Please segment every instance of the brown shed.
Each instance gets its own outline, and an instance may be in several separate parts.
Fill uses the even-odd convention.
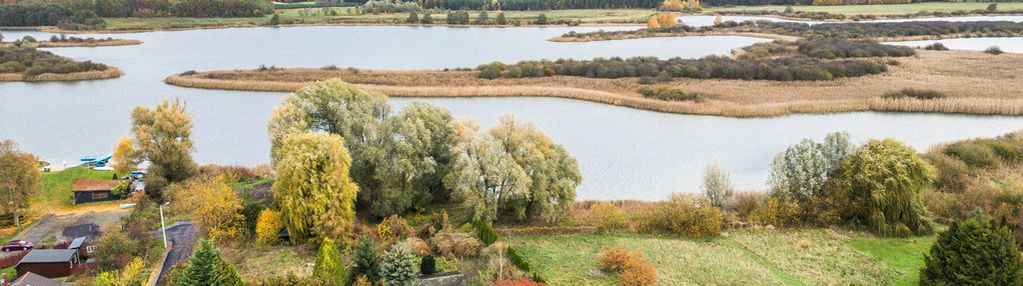
[[[70,276],[71,269],[77,261],[77,255],[76,250],[70,249],[33,249],[15,266],[19,278],[31,272],[49,278],[57,278]]]
[[[72,191],[74,194],[74,203],[77,204],[103,201],[116,200],[122,198],[119,196],[115,196],[112,192],[120,182],[119,180],[80,180],[75,182]]]

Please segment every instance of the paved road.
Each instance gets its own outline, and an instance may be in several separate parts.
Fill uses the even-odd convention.
[[[167,228],[167,239],[173,243],[170,251],[162,268],[160,276],[158,280],[158,285],[162,284],[162,281],[169,272],[171,268],[179,263],[186,261],[192,253],[197,238],[197,234],[193,222],[179,222]]]

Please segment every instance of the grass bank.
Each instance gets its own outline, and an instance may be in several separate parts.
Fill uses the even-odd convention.
[[[983,10],[991,3],[980,3],[976,2],[970,3],[961,2],[957,3],[949,2],[933,2],[931,3],[897,4],[883,5],[847,5],[825,6],[791,6],[795,11],[812,12],[824,12],[837,14],[856,15],[897,16],[899,15],[914,14],[921,12],[949,12]],[[703,10],[707,14],[712,14],[723,11],[756,11],[760,10],[771,11],[784,11],[788,6],[773,5],[775,6],[745,6],[723,7],[709,7]],[[998,9],[1003,11],[1008,10],[1023,10],[1023,2],[1005,2],[1003,3],[998,3]]]
[[[492,80],[480,79],[477,71],[374,71],[370,70],[298,68],[265,70],[192,72],[168,77],[166,83],[183,87],[234,90],[290,92],[317,80],[337,78],[395,97],[500,97],[531,96],[568,98],[662,112],[740,117],[760,117],[804,113],[822,113],[864,111],[929,112],[996,115],[1023,115],[1023,83],[1016,78],[1023,70],[1023,55],[1015,54],[991,55],[979,52],[918,50],[919,56],[890,59],[898,62],[882,74],[825,81],[785,81],[702,79],[681,78],[658,84],[704,95],[703,102],[657,100],[644,97],[637,92],[643,85],[635,78],[608,79],[559,76],[535,78],[500,78]],[[883,96],[907,88],[936,91],[946,96],[938,99],[890,99]]]
[[[924,253],[933,241],[933,236],[906,239],[878,238],[866,234],[842,232],[823,229],[773,231],[738,231],[722,237],[705,239],[681,239],[644,235],[614,234],[538,235],[506,237],[509,243],[522,251],[536,269],[554,285],[617,285],[616,278],[600,271],[596,256],[601,252],[616,246],[624,246],[630,250],[643,252],[649,261],[656,267],[660,285],[901,285],[918,280],[918,271]]]
[[[76,166],[57,172],[43,173],[41,181],[41,193],[32,200],[32,205],[35,211],[45,212],[59,208],[72,207],[72,195],[71,190],[75,182],[79,180],[109,180],[113,178],[113,172],[107,171],[96,171],[83,166]]]
[[[52,48],[75,47],[96,47],[119,46],[138,45],[143,43],[141,41],[132,39],[115,39],[111,40],[104,40],[88,42],[69,42],[71,41],[60,42],[42,41],[30,44],[30,46],[37,48]]]
[[[69,73],[65,74],[47,73],[29,77],[22,74],[0,74],[0,82],[5,81],[20,81],[31,82],[54,81],[71,81],[92,80],[116,78],[124,74],[117,68],[109,67],[105,70],[101,71],[92,71]]]

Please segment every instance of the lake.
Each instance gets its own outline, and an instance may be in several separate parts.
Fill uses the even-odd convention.
[[[891,19],[868,20],[839,22],[840,21],[819,21],[804,19],[791,19],[778,17],[764,16],[723,15],[722,15],[722,21],[733,21],[737,22],[750,21],[792,22],[799,23],[806,23],[812,25],[823,23],[872,23],[895,22],[943,21],[954,22],[989,21],[1000,21],[1023,22],[1023,15],[980,16],[935,17],[923,18]],[[691,16],[681,16],[677,19],[691,26],[712,26],[716,16],[708,15],[693,15]]]
[[[520,60],[622,56],[693,57],[729,53],[730,49],[768,40],[744,37],[682,37],[582,43],[554,43],[545,39],[571,31],[632,29],[636,27],[480,28],[370,26],[334,27],[249,28],[100,35],[143,40],[144,44],[136,46],[50,49],[61,55],[119,66],[126,74],[118,79],[64,83],[0,83],[0,137],[17,141],[25,149],[56,165],[76,162],[79,157],[109,153],[118,137],[129,134],[129,112],[137,105],[151,106],[165,99],[184,99],[194,118],[195,159],[201,163],[253,165],[269,162],[269,143],[265,133],[271,107],[278,105],[284,93],[244,92],[180,88],[161,83],[164,76],[189,70],[250,69],[260,65],[288,67],[337,65],[343,67],[394,69],[418,69],[474,66],[492,61],[515,62]],[[424,101],[448,107],[457,117],[472,118],[490,127],[504,114],[513,114],[522,120],[532,122],[576,156],[585,180],[578,190],[578,199],[662,199],[672,192],[698,192],[703,168],[715,162],[731,174],[736,185],[744,189],[763,189],[771,159],[779,150],[804,138],[820,138],[832,131],[848,131],[858,143],[871,138],[894,137],[922,150],[940,142],[980,136],[994,136],[1023,127],[1023,117],[971,116],[924,114],[858,113],[789,116],[763,119],[744,119],[659,113],[567,99],[543,98],[447,98],[439,99],[391,99],[396,109],[412,101]],[[50,34],[27,31],[3,31],[8,39],[29,35],[47,39]]]
[[[1005,52],[1016,53],[1023,53],[1023,37],[980,37],[978,38],[966,38],[950,39],[930,40],[914,41],[888,42],[887,44],[899,45],[915,47],[923,47],[937,42],[941,43],[950,49],[957,50],[961,50],[982,51],[995,45]]]

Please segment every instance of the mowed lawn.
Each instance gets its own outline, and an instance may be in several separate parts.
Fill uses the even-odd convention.
[[[830,6],[792,6],[794,10],[798,11],[815,12],[825,12],[852,15],[893,15],[917,13],[923,11],[930,11],[951,12],[964,10],[969,11],[986,9],[990,3],[964,3],[934,2],[931,3],[897,4],[885,5],[852,5]],[[737,6],[733,7],[709,7],[703,12],[712,14],[717,11],[767,10],[782,11],[788,6]],[[1019,10],[1023,9],[1023,2],[1009,2],[1005,3],[998,3],[998,9],[1003,11],[1008,10]]]
[[[79,180],[112,180],[114,175],[112,171],[95,171],[83,166],[68,168],[58,172],[43,173],[41,181],[41,193],[33,199],[31,208],[46,213],[56,208],[60,208],[72,206],[72,200],[73,196],[71,190],[75,182]]]
[[[618,285],[616,277],[599,271],[597,254],[615,246],[624,246],[631,251],[641,251],[658,270],[660,285],[916,285],[923,256],[933,241],[933,236],[904,239],[890,238],[877,238],[866,234],[842,232],[820,229],[802,230],[736,232],[724,237],[703,239],[682,239],[645,235],[623,234],[596,234],[520,236],[504,238],[512,245],[520,249],[536,269],[553,285]]]

